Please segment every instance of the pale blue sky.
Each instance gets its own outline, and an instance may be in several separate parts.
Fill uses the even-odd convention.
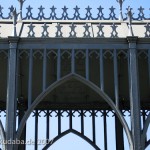
[[[110,7],[113,6],[116,8],[117,8],[116,11],[117,14],[119,10],[118,3],[115,1],[117,0],[26,0],[24,4],[23,13],[24,14],[26,13],[26,9],[24,9],[30,5],[34,8],[33,11],[34,15],[37,14],[37,10],[42,4],[44,8],[45,6],[45,13],[50,12],[50,9],[53,5],[56,6],[57,10],[56,9],[57,14],[59,14],[63,11],[62,10],[61,8],[65,5],[69,8],[67,12],[71,15],[74,11],[73,12],[73,8],[77,5],[81,8],[80,11],[82,15],[86,13],[85,8],[89,5],[92,9],[93,14],[97,14],[97,9],[100,5],[104,8],[104,14],[107,14]],[[145,8],[144,13],[145,11],[146,16],[149,16],[150,14],[149,8],[150,8],[149,0],[125,0],[124,4],[123,5],[123,11],[126,12],[126,9],[129,5],[130,6],[133,8],[133,12],[137,15],[137,8],[139,8],[141,6]],[[18,10],[18,5],[19,7],[17,0],[0,0],[0,4],[5,8],[3,12],[4,12],[4,15],[8,14],[7,8],[12,5],[16,7]]]

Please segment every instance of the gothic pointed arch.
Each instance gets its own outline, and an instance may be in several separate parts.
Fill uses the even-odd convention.
[[[115,105],[114,103],[108,95],[103,92],[100,88],[90,81],[86,79],[79,75],[75,74],[70,74],[63,77],[49,86],[49,87],[38,96],[31,105],[26,112],[21,122],[16,135],[16,139],[20,139],[21,134],[27,120],[31,113],[34,109],[48,94],[61,85],[66,82],[72,79],[74,79],[84,84],[88,87],[90,88],[106,101],[110,107],[114,110],[122,125],[127,135],[128,141],[130,146],[130,150],[133,150],[133,144],[132,140],[131,133],[127,124],[127,123],[119,110]]]
[[[141,139],[142,147],[143,149],[149,145],[150,144],[150,143],[150,139],[148,143],[149,143],[148,145],[145,145],[145,140],[147,131],[150,124],[150,112],[146,120],[144,125],[142,134]]]
[[[4,141],[5,141],[5,133],[4,128],[0,119],[0,132],[1,140]],[[3,146],[3,149],[7,149],[5,147],[5,143]]]
[[[150,145],[150,139],[146,142],[145,147],[145,149],[149,147]]]
[[[50,146],[56,142],[61,138],[71,133],[75,134],[76,135],[81,138],[88,143],[96,150],[100,150],[100,148],[95,144],[87,137],[79,132],[73,129],[68,129],[70,130],[67,130],[63,132],[59,135],[57,136],[45,146],[42,150],[47,150]]]

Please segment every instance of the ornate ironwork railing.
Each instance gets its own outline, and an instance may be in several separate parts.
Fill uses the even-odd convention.
[[[118,21],[105,22],[101,22],[95,21],[94,22],[90,21],[85,21],[87,22],[81,21],[73,21],[69,22],[61,21],[55,22],[51,21],[47,21],[47,23],[45,20],[40,22],[34,21],[30,22],[28,21],[24,21],[21,23],[17,23],[14,27],[13,24],[10,24],[10,21],[3,22],[0,26],[0,37],[6,37],[12,35],[12,32],[16,37],[16,35],[20,37],[37,38],[88,38],[106,38],[104,37],[111,38],[123,38],[129,35],[129,33],[139,37],[143,37],[150,38],[150,21],[145,21],[141,23],[135,22],[134,21],[129,29],[129,25],[127,21],[124,22],[124,26]],[[137,32],[137,29],[141,30],[141,32]],[[7,31],[7,28],[9,28],[12,30]],[[131,28],[132,29],[134,30],[132,32]]]
[[[117,9],[112,6],[109,9],[109,16],[105,16],[103,12],[104,8],[101,6],[98,7],[94,14],[92,14],[92,8],[89,6],[88,6],[85,8],[86,12],[84,16],[82,18],[80,9],[77,5],[74,9],[73,7],[74,11],[74,12],[72,16],[71,17],[68,13],[68,9],[65,5],[62,9],[62,12],[59,18],[58,14],[56,12],[57,8],[54,6],[52,6],[49,13],[48,10],[44,11],[46,9],[42,6],[41,6],[38,8],[39,10],[36,17],[33,16],[32,8],[33,9],[30,5],[26,8],[27,10],[25,16],[22,16],[22,19],[25,20],[43,20],[41,19],[48,20],[119,20],[118,14],[116,14],[115,10]],[[138,10],[137,17],[133,12],[132,19],[135,20],[149,20],[150,18],[150,17],[146,17],[145,12],[144,14],[144,9],[141,5],[140,8],[136,9]],[[3,13],[3,8],[0,4],[0,19],[11,19],[11,14],[15,8],[12,6],[8,8],[9,10],[8,16],[4,16]],[[126,20],[127,18],[127,10],[122,16],[123,18],[121,19]],[[47,14],[49,14],[48,17],[47,16],[46,18]],[[128,10],[128,8],[125,9]],[[97,14],[96,16],[94,15]],[[122,13],[122,10],[121,11]]]

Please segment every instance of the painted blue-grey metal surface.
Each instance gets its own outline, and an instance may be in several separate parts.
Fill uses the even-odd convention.
[[[105,75],[103,69],[103,60],[105,59],[106,55],[107,54],[111,54],[110,58],[113,59],[114,65],[113,63],[114,69],[114,84],[116,95],[116,99],[118,95],[117,78],[117,64],[118,54],[123,50],[118,50],[121,49],[122,45],[127,45],[123,47],[127,49],[128,45],[127,41],[126,44],[121,44],[120,42],[120,49],[118,44],[115,50],[114,48],[116,44],[108,45],[102,44],[105,40],[103,39],[102,38],[101,43],[103,46],[99,45],[95,46],[95,48],[108,47],[113,47],[113,54],[111,50],[99,49],[99,53],[97,53],[98,57],[99,57],[100,67],[100,76],[99,81],[100,79],[101,88],[98,89],[100,89],[104,92],[105,91],[104,86],[104,81]],[[80,46],[86,50],[82,51],[83,55],[86,59],[85,59],[86,81],[85,82],[89,81],[89,64],[88,66],[89,60],[85,57],[89,57],[92,51],[92,50],[86,48],[94,45],[92,43],[87,45],[85,43],[85,45],[80,42],[81,43],[77,45],[80,47]],[[62,76],[60,70],[61,72],[60,64],[61,66],[61,59],[63,50],[61,48],[63,48],[63,46],[61,43],[61,47],[60,46],[59,48],[57,44],[52,44],[51,46],[55,49],[57,48],[56,54],[58,55],[56,56],[57,62],[57,79],[58,81],[61,80]],[[45,47],[47,48],[43,48],[43,74],[42,80],[43,84],[43,92],[45,92],[46,86],[46,65],[47,53],[49,48]],[[77,54],[78,50],[75,50],[74,47],[71,51],[70,55],[71,55],[71,70],[72,75],[76,73],[76,66],[75,59],[77,56]],[[33,52],[32,53],[32,49],[30,49],[23,52],[27,53],[27,57],[29,57],[29,74],[29,78],[31,78],[30,76],[32,76],[31,71],[32,73],[31,66],[33,65],[31,62],[31,61],[35,55],[35,51]],[[21,133],[22,128],[23,130],[23,126],[20,126],[18,131],[17,138]],[[132,112],[131,110],[131,113],[133,118],[131,122],[136,118],[133,117],[135,117],[134,111]],[[30,98],[32,95],[31,93],[32,89],[30,88],[28,90],[30,89],[30,93],[29,91],[28,95]],[[36,105],[31,103],[35,100],[31,101],[29,107],[30,109],[30,105],[34,107],[34,109]],[[20,41],[20,42],[18,45],[19,49],[21,49],[21,45],[20,43],[24,41]],[[27,42],[26,45],[25,43],[23,50],[26,46],[27,49],[29,47]],[[115,39],[115,42],[112,38],[113,43],[114,43],[120,40],[119,39]],[[118,105],[118,101],[115,102],[115,103],[111,100],[114,104],[112,105]],[[118,106],[115,106],[117,111],[119,111],[119,110]],[[23,123],[23,125],[26,121],[24,119],[20,125]],[[67,46],[67,44],[63,44],[69,48],[70,46],[70,44]],[[134,66],[130,71],[130,73],[133,72],[133,71]],[[132,108],[133,106],[136,103],[131,103]],[[138,127],[134,127],[135,132],[137,133],[136,128]],[[125,56],[127,55],[126,51],[123,51],[124,54],[125,52]],[[133,141],[131,140],[133,137],[129,139],[129,142]],[[86,42],[85,40],[81,40],[82,42]],[[136,125],[137,126],[138,124],[135,119]],[[29,84],[33,83],[31,82],[27,85],[32,86]],[[129,37],[132,39],[134,39],[134,37]],[[32,112],[33,108],[29,110]],[[41,41],[45,39],[40,39]],[[36,45],[38,49],[38,47],[40,46]],[[22,54],[22,51],[20,51],[21,53],[19,54]],[[133,77],[135,80],[135,75]],[[24,117],[26,116],[27,115],[26,113]],[[30,39],[28,42],[30,43]],[[57,41],[58,43],[61,41]],[[137,134],[136,137],[137,138],[138,138]],[[96,86],[94,89],[97,88]],[[47,40],[48,42],[50,41],[48,40]],[[48,91],[47,95],[49,93]],[[28,116],[30,114],[29,112]],[[59,75],[58,73],[59,71]],[[132,150],[132,146],[131,147]]]
[[[116,145],[120,143],[124,143],[123,129],[127,137],[130,150],[143,150],[150,145],[150,139],[147,139],[147,132],[150,125],[150,102],[149,104],[150,77],[150,18],[146,18],[144,12],[144,8],[140,7],[138,17],[135,17],[132,9],[128,6],[126,14],[122,11],[124,0],[117,0],[119,8],[119,14],[115,14],[115,9],[112,5],[108,18],[104,15],[102,6],[98,7],[97,16],[93,17],[92,12],[92,8],[88,6],[84,17],[80,16],[79,6],[75,6],[73,16],[68,15],[68,8],[64,5],[61,17],[57,17],[55,5],[50,8],[51,11],[49,16],[45,18],[44,7],[40,7],[37,17],[33,17],[31,5],[27,9],[26,17],[22,15],[24,0],[18,0],[20,5],[19,14],[12,5],[7,17],[3,15],[3,7],[0,6],[0,55],[3,59],[0,64],[2,70],[1,77],[7,77],[7,86],[5,86],[5,82],[0,78],[1,83],[0,88],[6,94],[0,95],[0,103],[6,105],[0,105],[2,111],[6,111],[6,130],[0,122],[0,135],[3,140],[17,140],[22,139],[26,129],[26,124],[32,112],[35,119],[34,149],[38,150],[38,133],[40,112],[43,110],[46,118],[46,137],[49,142],[43,147],[43,150],[48,148],[59,139],[68,134],[73,133],[88,142],[91,146],[97,150],[102,149],[98,144],[96,122],[97,113],[101,113],[103,120],[104,149],[108,150],[108,138],[107,119],[110,111],[114,114],[116,127],[115,131],[116,141]],[[54,110],[58,120],[57,129],[58,135],[51,142],[50,135],[51,128],[50,123],[50,119]],[[85,122],[86,112],[89,112],[92,124],[92,138],[85,135]],[[79,112],[81,132],[73,128],[73,117],[75,117],[75,112]],[[62,131],[63,112],[67,113],[69,120],[69,130]],[[12,150],[20,149],[20,144],[5,144],[3,149]],[[131,115],[131,129],[125,118],[125,111],[129,111]],[[19,122],[18,127],[16,130],[17,115],[19,115],[18,111],[23,113],[19,117]],[[9,27],[12,31],[1,30],[6,28],[5,25]],[[120,147],[124,149],[124,145],[115,147],[118,150]],[[4,70],[6,65],[8,65],[8,71]],[[137,30],[141,28],[141,33]],[[141,116],[144,118],[142,123]],[[143,122],[143,128],[140,126]],[[142,75],[141,71],[145,72]],[[138,37],[134,35],[141,35]]]
[[[17,70],[17,50],[18,38],[9,38],[10,47],[9,52],[9,57],[8,55],[9,60],[8,67],[8,74],[7,85],[8,83],[7,90],[7,106],[6,111],[7,109],[6,126],[6,140],[10,140],[10,141],[14,139],[15,135],[16,121],[16,84],[17,80],[16,76]],[[8,144],[7,147],[7,149],[13,149],[14,147],[14,145],[12,144]]]
[[[138,71],[137,56],[137,52],[136,47],[137,37],[127,37],[129,44],[129,72],[130,78],[129,76],[130,87],[129,92],[130,90],[130,100],[131,116],[131,120],[132,136],[134,143],[134,149],[141,150],[141,132],[140,109],[139,89],[139,84]]]

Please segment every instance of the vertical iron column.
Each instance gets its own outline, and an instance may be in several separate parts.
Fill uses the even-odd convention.
[[[103,92],[104,90],[104,68],[103,55],[103,51],[101,48],[99,53],[100,57],[100,61],[99,59],[100,67],[100,87]]]
[[[45,90],[47,86],[46,83],[47,76],[46,75],[47,71],[46,67],[47,69],[47,51],[45,48],[43,51],[43,80],[42,78],[43,82],[43,87],[42,85],[43,92]]]
[[[18,126],[19,126],[22,119],[25,113],[25,107],[23,103],[24,101],[23,97],[21,97],[17,100],[19,101],[18,108],[19,106],[18,110],[19,108],[18,122]],[[21,135],[20,140],[24,140],[22,141],[26,142],[26,125],[25,125]],[[26,145],[24,144],[20,144],[19,147],[19,149],[24,150],[26,149]]]
[[[28,109],[32,103],[32,86],[33,72],[33,51],[34,50],[30,49],[29,56],[29,75],[28,79],[29,77],[28,82]]]
[[[81,134],[85,135],[84,134],[84,112],[85,111],[81,110],[81,115],[80,113],[81,117]]]
[[[119,110],[119,82],[118,77],[119,79],[118,70],[118,62],[117,55],[117,51],[115,48],[113,52],[114,56],[114,80],[115,94],[115,98],[116,106]],[[116,150],[124,150],[124,146],[123,135],[123,128],[117,116],[115,114],[115,119],[116,135]]]
[[[37,150],[38,150],[38,120],[39,114],[38,110],[35,110],[35,141],[34,145],[35,143],[34,147],[35,145],[34,149]]]
[[[131,128],[133,140],[134,148],[134,150],[141,150],[141,136],[140,138],[141,130],[140,113],[140,99],[139,95],[138,72],[138,66],[137,53],[136,44],[138,37],[127,37],[127,39],[129,43],[129,57],[129,84],[130,96],[130,100],[131,118]]]
[[[94,110],[92,110],[92,116],[91,114],[92,118],[92,129],[93,139],[93,143],[96,144],[96,127],[95,118],[96,114]]]
[[[115,94],[115,100],[116,106],[119,110],[119,86],[118,81],[119,83],[118,78],[118,64],[117,55],[117,51],[115,48],[113,52],[114,56],[114,80]]]
[[[150,89],[150,48],[148,51],[148,68],[149,80],[149,91]]]
[[[146,119],[146,113],[145,109],[142,110],[143,122],[143,127],[144,127]],[[145,138],[145,144],[147,140],[147,134]],[[142,142],[142,139],[141,140]],[[141,145],[142,145],[142,144],[141,143]]]
[[[58,49],[57,54],[57,79],[58,81],[61,77],[61,51],[62,50]]]
[[[108,149],[107,144],[108,144],[107,141],[107,113],[105,109],[103,112],[103,120],[104,126],[103,124],[104,128],[104,149],[107,150]]]
[[[86,70],[85,68],[86,74],[86,79],[89,80],[89,51],[90,50],[86,49],[86,57],[85,62]]]
[[[17,46],[19,38],[17,37],[8,37],[9,43],[9,51],[8,66],[8,70],[7,87],[7,96],[6,117],[6,140],[10,140],[8,141],[14,140],[15,136],[16,126],[16,99],[17,101],[16,94],[16,82],[17,78],[16,74],[17,70]],[[12,150],[14,149],[14,145],[10,143],[11,144],[7,144],[7,150]]]
[[[50,131],[50,126],[49,128],[50,122],[50,114],[49,110],[47,110],[46,115],[46,136],[47,142],[48,142],[50,138],[50,133],[49,135]]]
[[[75,72],[75,51],[76,50],[72,49],[71,54],[71,73],[74,74]]]
[[[58,110],[57,116],[58,118],[58,135],[62,134],[61,133],[61,110]]]
[[[69,118],[69,129],[73,130],[72,129],[72,120],[73,114],[72,110],[69,110],[68,114]]]

